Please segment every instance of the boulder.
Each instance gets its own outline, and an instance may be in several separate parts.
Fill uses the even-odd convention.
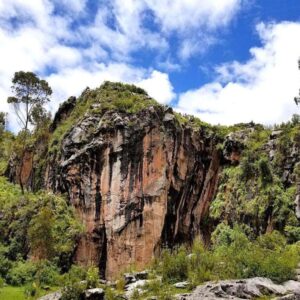
[[[58,292],[51,293],[39,298],[38,300],[60,300],[62,297],[62,295],[60,291],[56,291]]]
[[[92,288],[94,289],[89,289],[84,292],[84,299],[87,300],[103,300],[105,294],[103,289],[99,288]]]
[[[130,298],[134,291],[137,290],[141,292],[142,290],[141,288],[149,281],[147,280],[138,280],[126,286],[126,291],[125,295],[129,298]]]

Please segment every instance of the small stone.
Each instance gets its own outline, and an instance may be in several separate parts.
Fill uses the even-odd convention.
[[[179,282],[174,284],[174,287],[181,289],[187,288],[189,284],[189,282],[185,281],[183,282]]]
[[[134,275],[137,280],[143,280],[148,279],[148,275],[149,275],[147,271],[142,271],[140,272],[136,272]]]
[[[132,274],[128,273],[125,273],[124,276],[125,283],[126,285],[132,283],[136,282],[137,281],[136,277]]]

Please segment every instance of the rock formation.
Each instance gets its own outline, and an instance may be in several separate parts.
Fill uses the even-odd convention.
[[[76,260],[83,264],[96,264],[109,277],[116,275],[131,264],[140,269],[150,262],[155,252],[160,250],[163,245],[171,246],[175,243],[191,241],[196,234],[201,234],[205,240],[205,222],[210,202],[213,198],[217,185],[221,154],[216,148],[216,141],[205,129],[194,130],[193,127],[180,125],[173,111],[160,106],[152,106],[133,114],[108,110],[103,113],[88,113],[67,132],[62,141],[60,151],[49,158],[46,183],[48,187],[56,192],[66,192],[85,226],[86,233],[80,240],[76,254]]]
[[[276,299],[278,300],[282,299],[293,300],[300,299],[300,283],[296,281],[288,281],[281,285],[273,283],[270,279],[257,277],[255,278],[240,280],[228,280],[217,282],[210,282],[204,285],[197,287],[190,295],[179,297],[180,300],[196,300],[200,299],[215,300],[219,299],[220,300],[230,299],[234,300],[251,299],[258,299],[264,296],[268,296],[272,299]]]

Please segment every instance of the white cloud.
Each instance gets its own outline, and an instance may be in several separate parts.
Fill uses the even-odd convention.
[[[293,101],[293,97],[297,95],[300,84],[300,73],[298,69],[297,63],[300,53],[300,24],[284,22],[279,24],[271,24],[267,25],[262,23],[257,26],[257,31],[263,44],[262,47],[258,47],[250,49],[251,59],[245,63],[240,63],[236,61],[224,64],[217,68],[218,77],[215,81],[205,85],[195,90],[189,91],[180,95],[177,109],[181,111],[197,115],[204,120],[213,123],[231,124],[239,122],[245,122],[252,121],[268,124],[289,120],[291,115],[299,112]]]
[[[65,100],[70,96],[77,96],[87,87],[94,88],[100,86],[105,80],[114,81],[118,81],[127,82],[131,83],[136,82],[142,78],[145,74],[144,70],[129,66],[125,64],[119,64],[114,63],[106,65],[104,64],[99,64],[95,65],[93,69],[87,70],[81,67],[64,69],[60,73],[51,75],[46,78],[49,83],[53,88],[54,92],[54,98],[58,100],[51,103],[52,111],[56,110],[59,103]]]
[[[93,87],[98,86],[105,80],[121,81],[139,84],[147,90],[149,94],[162,103],[170,103],[175,97],[168,74],[158,71],[154,67],[148,68],[142,67],[143,63],[135,64],[135,53],[143,49],[151,53],[159,68],[169,71],[180,70],[176,55],[181,52],[179,56],[183,59],[187,59],[199,51],[199,45],[204,48],[204,40],[212,37],[214,30],[228,25],[245,0],[172,0],[130,0],[126,1],[118,0],[99,2],[99,7],[94,16],[88,13],[87,6],[87,0],[36,0],[32,1],[14,0],[7,1],[0,0],[0,109],[7,111],[6,99],[10,92],[11,79],[15,71],[21,70],[34,72],[50,81],[54,91],[52,110],[56,108],[59,103],[71,95],[77,95],[87,86]],[[178,36],[179,45],[175,51],[170,51],[170,37],[174,34]],[[186,45],[191,45],[191,36],[195,42],[192,51],[187,49]],[[204,34],[209,31],[209,35]]]
[[[226,26],[233,17],[242,6],[242,0],[144,0],[147,5],[154,13],[158,21],[162,26],[163,30],[168,31],[178,31],[185,32],[191,29],[196,29],[200,27],[211,29],[215,29],[219,27]]]
[[[137,85],[145,89],[149,94],[152,97],[162,104],[169,104],[175,97],[175,95],[173,91],[173,88],[170,82],[168,74],[159,72],[160,71],[153,71],[150,76],[150,77],[141,81],[137,83]]]

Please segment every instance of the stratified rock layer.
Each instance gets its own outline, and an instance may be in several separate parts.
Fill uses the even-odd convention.
[[[215,149],[215,140],[202,129],[195,130],[180,125],[171,110],[158,106],[145,109],[136,114],[131,114],[109,111],[105,113],[88,114],[66,134],[62,142],[60,153],[52,156],[48,166],[46,182],[48,187],[55,191],[67,193],[71,202],[75,207],[86,228],[86,233],[80,240],[76,255],[77,261],[83,264],[96,263],[108,278],[114,276],[131,264],[142,269],[152,258],[155,252],[160,250],[163,244],[173,245],[178,242],[191,241],[196,234],[201,234],[205,240],[205,217],[216,189],[220,164],[220,153]]]

